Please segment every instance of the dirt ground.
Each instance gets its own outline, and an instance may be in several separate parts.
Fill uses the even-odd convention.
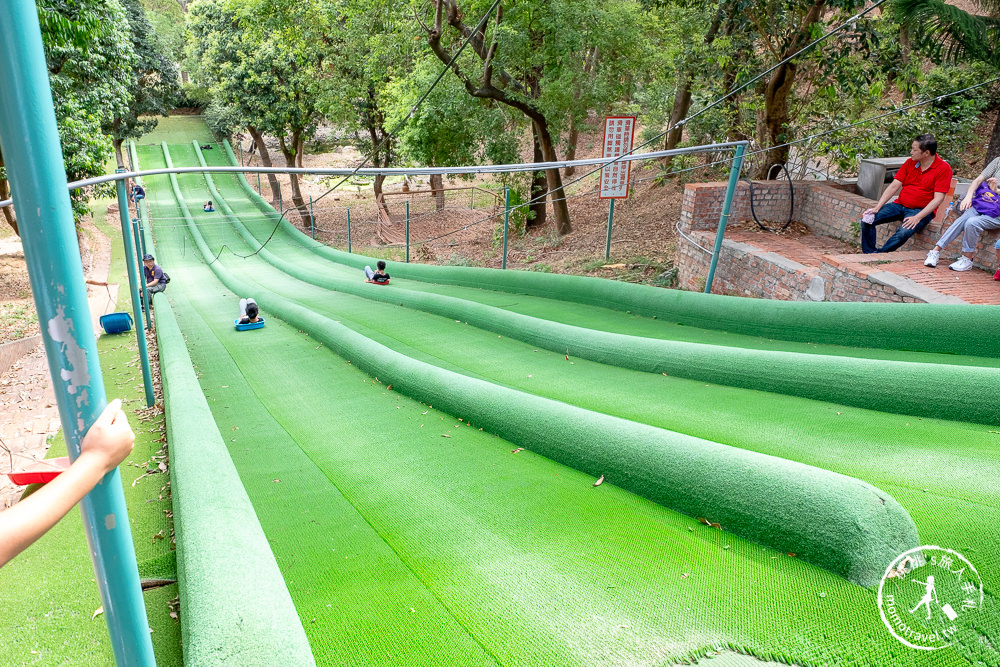
[[[400,262],[405,256],[405,205],[410,204],[411,260],[424,263],[500,267],[502,263],[503,188],[490,174],[470,179],[445,179],[446,203],[444,210],[437,210],[427,179],[387,179],[384,187],[388,209],[395,223],[384,235],[394,242],[387,245],[376,232],[377,212],[369,179],[355,178],[330,191],[341,178],[302,177],[299,184],[306,202],[312,196],[316,239],[345,250],[348,244],[347,212],[350,208],[352,250]],[[597,198],[597,173],[573,182],[589,171],[586,167],[564,178],[573,232],[563,237],[556,233],[551,204],[544,224],[529,224],[523,235],[511,235],[508,242],[508,268],[599,276],[672,287],[676,230],[683,194],[683,181],[657,178],[662,170],[658,163],[635,164],[630,176],[633,184],[628,199],[615,202],[610,260],[605,260],[608,220],[608,201]],[[303,166],[354,167],[362,156],[351,146],[329,146],[333,139],[323,134],[318,142],[325,152],[306,154]],[[600,156],[604,120],[593,115],[578,140],[577,159]],[[289,210],[289,219],[307,234],[313,232],[308,215],[302,216]],[[289,207],[289,177],[281,176],[282,205]],[[250,155],[251,140],[243,139],[243,154],[248,163],[259,165],[259,159]],[[263,197],[274,200],[266,179],[260,180]],[[714,174],[687,172],[688,179],[715,178]],[[277,144],[268,144],[274,162],[281,160]],[[247,174],[249,182],[256,187],[257,175]]]

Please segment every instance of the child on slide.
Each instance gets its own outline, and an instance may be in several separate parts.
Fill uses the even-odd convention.
[[[203,208],[204,212],[214,212],[214,208],[211,199],[204,204]]]
[[[121,407],[121,401],[116,399],[109,403],[82,440],[80,456],[67,469],[36,492],[0,514],[0,566],[4,565],[33,543],[51,528],[109,472],[115,469],[133,450],[134,434]]]
[[[385,272],[386,264],[384,260],[379,260],[376,265],[377,270],[373,271],[370,266],[366,266],[364,270],[366,277],[366,283],[385,284],[389,282],[390,276]]]
[[[240,314],[238,324],[246,324],[257,323],[260,319],[258,306],[253,298],[244,298],[240,300]]]

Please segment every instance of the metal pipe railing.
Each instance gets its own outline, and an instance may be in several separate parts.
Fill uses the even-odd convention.
[[[621,156],[616,158],[596,158],[554,162],[444,167],[392,168],[365,168],[356,170],[348,168],[306,168],[229,166],[183,167],[126,172],[121,174],[111,174],[68,183],[68,189],[75,189],[123,179],[154,175],[198,173],[253,173],[276,174],[309,174],[329,176],[348,176],[352,175],[373,176],[380,174],[416,176],[427,175],[529,172],[574,166],[606,166],[614,162],[648,160],[713,150],[734,149],[738,146],[747,146],[749,141],[712,144]],[[0,207],[9,206],[13,200],[0,200]]]
[[[70,459],[77,460],[84,435],[107,404],[89,307],[51,93],[35,2],[28,0],[6,0],[0,10],[0,78],[11,93],[0,95],[0,139],[9,180],[18,197],[16,211],[30,280],[61,420]],[[155,664],[120,474],[115,468],[81,502],[84,525],[116,661],[119,666]]]

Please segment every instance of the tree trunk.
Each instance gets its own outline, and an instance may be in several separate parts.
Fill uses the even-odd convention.
[[[787,143],[788,138],[786,133],[789,120],[788,100],[793,86],[797,68],[793,63],[787,63],[776,69],[764,90],[765,103],[762,129],[765,136],[761,138],[769,147]],[[766,179],[770,171],[772,175],[776,172],[771,169],[775,164],[784,165],[787,161],[790,147],[786,145],[776,148],[769,148],[758,168],[757,179]]]
[[[690,78],[685,75],[683,80],[676,90],[669,122],[671,129],[667,132],[664,149],[671,150],[677,147],[681,140],[683,132],[683,126],[676,125],[685,118],[689,110],[692,99]],[[672,156],[667,156],[663,163],[665,168],[669,169],[672,163]]]
[[[682,138],[683,126],[675,126],[685,119],[690,108],[692,97],[691,89],[692,81],[689,72],[685,71],[681,76],[675,95],[669,123],[670,129],[666,136],[664,150],[671,150],[677,147]],[[725,3],[721,3],[705,36],[704,43],[710,46],[714,41],[723,22]],[[664,159],[664,167],[669,169],[672,162],[672,156]]]
[[[19,230],[15,216],[13,205],[1,208],[5,221],[19,237]],[[6,178],[0,178],[0,200],[5,200],[11,198],[9,182]],[[0,152],[0,169],[4,168],[4,160],[2,152]]]
[[[797,72],[797,65],[791,61],[780,66],[773,72],[764,89],[764,136],[759,137],[762,144],[773,146],[786,143],[789,139],[787,134],[790,117],[788,105]],[[798,33],[794,35],[781,56],[782,61],[799,50],[809,38],[812,26],[821,19],[827,0],[815,0],[804,16]],[[785,165],[787,161],[790,147],[786,145],[779,148],[769,148],[758,168],[758,178],[766,178],[774,164]]]
[[[546,180],[544,172],[537,171],[532,174],[530,190],[530,198],[532,202],[529,206],[529,213],[535,213],[529,216],[527,226],[545,225],[547,208],[544,194],[546,190]],[[532,123],[533,149],[533,161],[537,163],[544,161],[539,141],[536,127]]]
[[[549,199],[553,206],[557,231],[561,236],[573,232],[565,193],[560,172],[557,168],[545,171],[549,194]],[[551,162],[557,161],[557,153],[546,123],[543,118],[541,121],[533,121],[538,130],[539,145],[544,161]]]
[[[443,180],[443,176],[439,174],[432,174],[430,177],[430,186],[432,194],[435,198],[435,206],[437,211],[442,211],[445,207],[445,197]]]
[[[262,165],[266,167],[271,167],[273,166],[269,152],[265,145],[262,133],[255,128],[248,126],[248,130],[253,138],[259,153]],[[275,174],[269,173],[267,177],[272,196],[271,198],[272,206],[277,208],[278,204],[278,182]]]
[[[123,139],[117,139],[113,138],[113,143],[117,164],[119,168],[126,168],[127,163],[124,157],[122,149]]]
[[[575,116],[571,116],[566,157],[567,160],[571,161],[575,159],[578,140],[578,128]],[[566,177],[572,176],[575,172],[575,166],[569,166],[564,169]]]
[[[308,227],[310,224],[308,209],[305,204],[302,196],[298,179],[298,174],[290,174],[291,194],[293,204],[299,213],[300,219],[304,227]],[[281,149],[286,161],[286,166],[293,168],[297,166],[296,161],[296,147],[300,146],[301,142],[300,138],[301,134],[301,130],[294,130],[292,136],[291,147],[289,147],[283,136],[280,140]]]
[[[985,160],[983,167],[987,166],[991,161],[1000,155],[1000,113],[998,113],[997,119],[994,125],[989,143]],[[2,193],[0,193],[0,197],[2,197]]]

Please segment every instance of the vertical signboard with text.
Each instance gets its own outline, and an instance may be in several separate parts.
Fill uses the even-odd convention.
[[[631,152],[632,147],[635,121],[635,117],[606,117],[605,124],[603,158],[616,158]],[[628,198],[629,180],[631,165],[630,161],[618,161],[601,169],[600,199],[609,199]]]

